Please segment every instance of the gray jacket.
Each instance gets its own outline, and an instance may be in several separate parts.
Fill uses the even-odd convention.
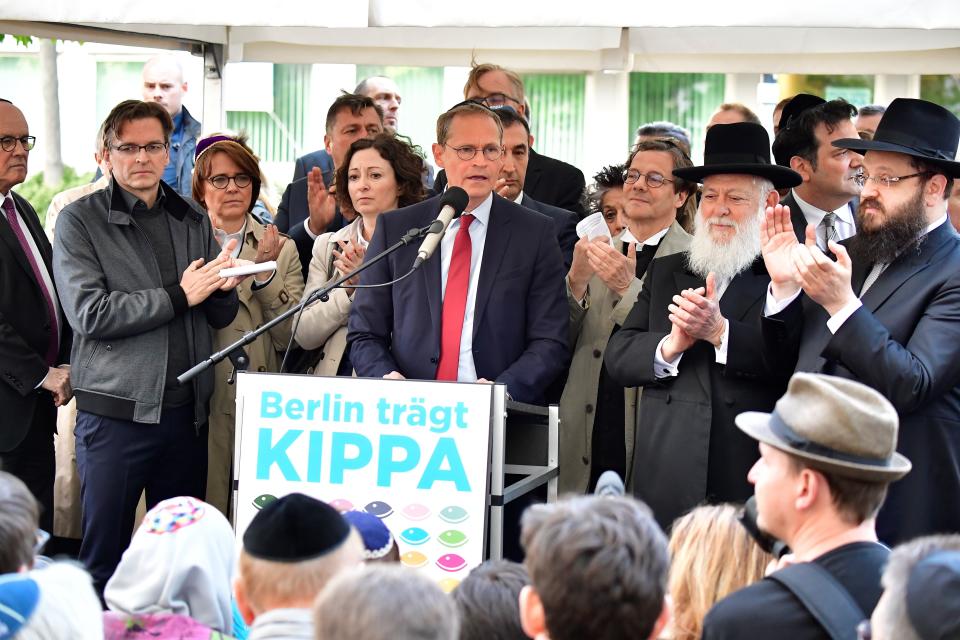
[[[64,313],[75,333],[72,354],[71,380],[79,409],[100,415],[146,423],[159,423],[164,386],[168,340],[167,324],[179,314],[187,314],[186,331],[191,359],[196,363],[212,354],[212,329],[226,327],[237,313],[238,299],[235,291],[217,292],[197,307],[188,308],[185,294],[177,284],[163,289],[159,266],[148,238],[135,221],[114,179],[108,187],[67,205],[58,218],[53,256],[53,272]],[[214,259],[220,251],[207,216],[197,205],[180,197],[171,186],[161,182],[179,274],[196,258]],[[197,426],[207,421],[209,400],[214,384],[212,367],[193,380]]]

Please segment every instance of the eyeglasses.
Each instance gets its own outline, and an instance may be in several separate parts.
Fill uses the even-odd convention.
[[[649,188],[654,189],[662,187],[665,182],[673,183],[676,181],[666,178],[657,172],[652,172],[644,174],[634,169],[630,169],[624,173],[623,179],[626,184],[634,184],[643,176],[645,184]]]
[[[130,143],[122,144],[112,147],[114,151],[123,156],[133,157],[139,155],[141,150],[145,150],[148,155],[153,156],[157,156],[163,153],[167,147],[166,143],[153,142],[145,145],[138,145]]]
[[[888,188],[904,180],[911,178],[935,174],[931,171],[924,171],[916,173],[897,177],[883,175],[875,177],[862,172],[855,175],[853,179],[860,187],[863,187],[867,181],[872,181],[877,184],[882,186]]]
[[[484,97],[471,98],[470,101],[477,102],[489,107],[502,106],[507,103],[508,100],[518,104],[522,104],[522,99],[502,93],[492,93]]]
[[[472,160],[480,149],[473,146],[466,146],[456,147],[444,144],[445,146],[454,150],[460,160],[467,161]],[[489,161],[494,161],[498,159],[503,155],[504,151],[502,147],[493,145],[489,145],[482,148],[483,157]]]
[[[865,619],[859,623],[856,629],[857,637],[858,640],[872,640],[872,630],[871,623],[870,619]]]
[[[14,151],[17,142],[20,143],[25,151],[29,151],[34,148],[36,140],[36,136],[24,136],[20,137],[8,136],[0,137],[0,147],[3,151],[10,152]]]
[[[234,176],[228,176],[220,174],[209,178],[206,180],[217,189],[226,189],[228,186],[230,181],[232,180],[237,188],[240,189],[248,187],[252,182],[253,178],[249,175],[245,174],[238,174]]]

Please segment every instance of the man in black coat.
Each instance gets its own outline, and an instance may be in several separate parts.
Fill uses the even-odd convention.
[[[40,527],[52,532],[55,465],[54,442],[57,408],[69,401],[72,395],[68,365],[71,343],[71,330],[62,315],[52,275],[52,251],[37,215],[29,203],[10,189],[26,179],[29,152],[35,141],[21,111],[10,102],[0,99],[0,248],[0,409],[0,467],[22,479],[41,505]]]
[[[845,243],[828,245],[838,261],[827,259],[808,230],[806,245],[798,244],[786,210],[768,212],[763,252],[773,283],[764,329],[777,334],[767,345],[773,360],[793,358],[798,371],[821,372],[857,380],[881,392],[897,409],[901,422],[898,450],[914,462],[914,472],[893,487],[876,526],[881,540],[891,545],[925,534],[960,531],[960,238],[947,220],[946,203],[960,168],[954,157],[960,137],[960,120],[944,108],[922,100],[898,99],[889,106],[872,142],[855,138],[836,140],[834,146],[864,152],[861,198],[857,215],[858,234]]]
[[[777,188],[796,186],[801,178],[792,170],[769,163],[769,139],[763,127],[752,122],[712,126],[707,133],[703,166],[673,170],[676,177],[703,183],[703,196],[698,211],[694,236],[689,250],[652,261],[639,297],[621,329],[609,341],[603,359],[613,380],[624,386],[643,386],[633,462],[634,493],[650,505],[659,523],[666,529],[678,517],[701,502],[743,501],[752,494],[746,474],[758,456],[756,445],[735,427],[734,416],[747,410],[769,410],[785,389],[788,372],[767,371],[763,357],[759,326],[769,280],[760,256],[759,227],[764,208],[778,203]]]

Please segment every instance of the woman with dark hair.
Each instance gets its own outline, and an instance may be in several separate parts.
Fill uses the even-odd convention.
[[[237,288],[240,304],[239,311],[231,324],[215,333],[214,348],[220,350],[239,339],[247,332],[271,320],[299,302],[304,286],[299,259],[294,242],[287,242],[274,225],[264,225],[250,213],[258,200],[262,176],[257,158],[242,137],[213,135],[200,141],[197,146],[192,191],[193,198],[207,210],[216,238],[225,246],[233,239],[237,240],[233,257],[258,263],[276,260],[278,269],[248,277]],[[231,469],[234,448],[235,386],[227,383],[233,365],[228,359],[216,365],[214,392],[210,402],[207,501],[229,517],[231,489]],[[248,371],[277,371],[291,334],[290,320],[276,326],[245,347],[249,360]]]
[[[336,192],[341,209],[349,209],[357,214],[352,223],[337,232],[323,234],[315,240],[305,294],[309,294],[361,265],[367,245],[374,234],[379,214],[419,202],[425,195],[422,179],[424,161],[410,145],[391,134],[383,133],[371,139],[360,139],[351,145],[335,178]],[[322,347],[320,359],[312,372],[316,375],[352,375],[352,368],[346,348],[347,321],[352,304],[354,278],[347,282],[347,288],[340,288],[331,293],[328,301],[314,304],[304,310],[294,335],[299,345],[305,349],[316,349]]]

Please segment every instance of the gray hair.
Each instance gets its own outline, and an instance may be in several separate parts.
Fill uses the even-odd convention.
[[[313,608],[316,640],[350,640],[354,638],[369,640],[414,639],[421,640],[457,640],[460,627],[456,604],[436,584],[418,572],[398,565],[369,565],[337,575],[322,591]],[[390,615],[384,619],[384,611]]]
[[[883,605],[875,610],[875,616],[873,621],[877,623],[877,628],[882,628],[882,637],[903,640],[921,640],[909,618],[906,602],[907,585],[911,573],[919,562],[933,553],[940,551],[960,551],[960,534],[942,534],[918,538],[896,547],[890,555],[881,580],[884,590]]]
[[[39,601],[34,611],[16,636],[17,640],[91,640],[103,638],[102,610],[90,576],[82,567],[71,562],[57,562],[45,568],[32,571],[29,576],[37,583],[40,593]]]
[[[691,152],[691,147],[690,134],[688,130],[674,123],[667,121],[656,121],[644,124],[637,128],[635,138],[646,137],[665,137],[673,139],[680,143],[685,153],[689,156]]]
[[[39,516],[39,508],[36,500],[24,483],[18,478],[9,473],[0,471],[0,573],[16,573],[24,567],[32,567],[34,559],[34,547]]]

